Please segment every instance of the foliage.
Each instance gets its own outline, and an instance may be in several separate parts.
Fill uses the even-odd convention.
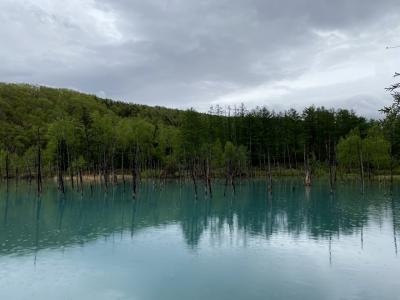
[[[360,136],[359,130],[355,129],[350,132],[345,138],[341,138],[337,146],[337,155],[339,163],[340,164],[350,169],[355,167],[359,165],[360,161],[360,150],[362,146],[362,140]]]
[[[348,110],[335,110],[311,106],[300,113],[292,109],[278,113],[259,106],[249,111],[244,105],[224,108],[218,106],[212,107],[207,114],[199,113],[192,109],[185,111],[113,101],[69,90],[18,84],[0,84],[0,172],[4,174],[6,154],[13,157],[11,172],[17,167],[27,173],[35,170],[37,147],[42,147],[44,172],[51,176],[60,163],[63,171],[84,168],[93,172],[100,170],[127,168],[135,161],[143,168],[164,170],[172,175],[179,169],[200,168],[207,163],[213,169],[223,169],[228,158],[236,169],[247,170],[253,167],[265,169],[266,159],[269,153],[272,167],[302,168],[304,156],[311,160],[310,165],[327,165],[338,142],[339,162],[351,166],[355,165],[356,159],[352,146],[364,138],[363,146],[366,162],[375,168],[387,168],[387,146],[400,153],[400,143],[388,138],[388,132],[394,133],[384,124],[383,129],[372,129],[376,122],[369,121]],[[389,123],[396,128],[400,136],[399,123]]]

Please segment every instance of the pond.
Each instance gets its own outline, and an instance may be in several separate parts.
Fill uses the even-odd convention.
[[[225,197],[223,183],[215,183],[212,199],[201,193],[195,200],[192,184],[172,181],[162,184],[150,181],[141,184],[138,198],[133,200],[129,190],[120,185],[106,191],[102,188],[85,189],[84,193],[68,190],[65,196],[59,194],[55,186],[47,182],[43,195],[37,199],[34,186],[11,183],[7,192],[4,183],[0,188],[0,299],[211,299],[400,299],[400,261],[397,255],[400,226],[400,203],[397,190],[392,197],[387,192],[387,187],[376,184],[367,187],[365,195],[361,195],[358,183],[340,184],[332,196],[325,181],[316,182],[311,189],[306,189],[299,180],[276,180],[272,196],[266,193],[265,181],[243,181],[237,188],[235,196],[230,190]]]

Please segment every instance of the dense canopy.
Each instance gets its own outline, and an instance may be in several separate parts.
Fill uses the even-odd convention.
[[[128,170],[134,178],[145,174],[149,176],[186,176],[196,178],[207,178],[223,174],[231,178],[236,176],[261,174],[267,171],[267,165],[275,171],[308,169],[314,173],[319,169],[326,170],[330,167],[337,166],[350,171],[358,168],[360,164],[359,154],[363,156],[361,164],[371,172],[387,169],[392,166],[389,155],[399,152],[397,144],[390,142],[385,123],[363,118],[351,111],[343,109],[337,110],[311,106],[299,112],[292,109],[284,112],[273,112],[262,106],[249,110],[243,105],[236,107],[211,107],[208,113],[199,113],[193,110],[184,111],[119,102],[69,90],[18,84],[0,84],[0,153],[2,178],[21,177],[34,177],[38,169],[38,149],[41,150],[41,170],[45,176],[69,174],[72,178],[78,174],[102,174],[106,182]],[[398,125],[394,125],[392,134],[396,134]]]

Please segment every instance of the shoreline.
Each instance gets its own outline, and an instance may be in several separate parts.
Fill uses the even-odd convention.
[[[192,180],[191,175],[181,176],[176,175],[174,176],[153,176],[143,172],[138,178],[138,180],[157,180],[161,181],[170,180]],[[284,172],[272,172],[271,176],[273,179],[294,178],[304,179],[304,172],[299,170],[287,170]],[[259,174],[263,172],[256,172],[256,174],[250,175],[238,175],[234,177],[235,181],[254,179],[261,180],[268,180],[268,174]],[[119,182],[124,182],[131,183],[133,176],[130,174],[123,174],[119,173],[114,175],[110,174],[108,176],[108,182],[110,182],[114,179]],[[104,175],[96,173],[97,174],[88,174],[82,175],[82,182],[104,182]],[[337,181],[350,180],[361,180],[360,175],[356,173],[337,173]],[[374,174],[369,177],[365,176],[365,181],[391,181],[391,174]],[[36,176],[23,176],[17,177],[13,176],[8,178],[8,181],[12,182],[18,181],[36,182]],[[325,179],[329,179],[329,173],[324,173],[322,174],[314,174],[312,177],[313,180]],[[210,179],[215,180],[226,180],[226,175],[218,174],[214,176],[210,176]],[[57,182],[57,178],[56,174],[51,176],[42,176],[42,180],[50,181],[51,180]],[[71,182],[71,176],[68,174],[63,176],[63,180],[66,182]],[[394,181],[400,181],[400,174],[396,174],[392,176]],[[79,174],[73,174],[73,181],[79,181],[80,178]],[[195,177],[200,183],[204,178],[204,174]],[[0,177],[0,183],[7,181],[6,177]]]

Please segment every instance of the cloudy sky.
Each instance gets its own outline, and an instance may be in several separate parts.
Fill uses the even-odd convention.
[[[0,0],[0,82],[21,82],[71,88],[105,97],[132,102],[181,108],[193,107],[204,112],[211,105],[237,105],[243,102],[250,108],[261,104],[278,111],[291,107],[299,109],[312,104],[330,107],[347,107],[369,116],[377,116],[377,110],[392,100],[383,88],[393,83],[392,73],[400,70],[400,48],[387,50],[386,46],[400,45],[400,0],[154,0]]]

